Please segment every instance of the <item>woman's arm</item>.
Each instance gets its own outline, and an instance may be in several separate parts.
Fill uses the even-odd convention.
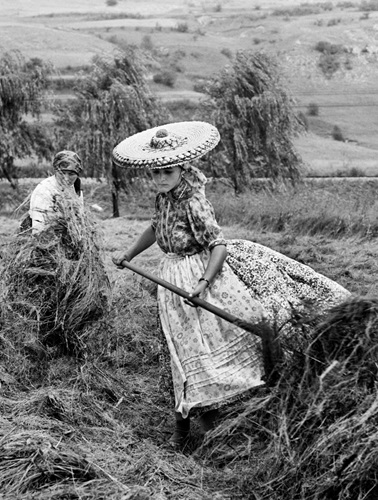
[[[219,271],[220,271],[227,256],[227,250],[226,245],[220,244],[212,248],[209,261],[201,280],[198,283],[190,295],[193,297],[197,296],[205,291],[205,290],[211,283]]]
[[[150,225],[140,236],[136,242],[125,252],[120,252],[111,258],[116,266],[122,266],[122,261],[126,260],[128,262],[148,248],[156,241],[155,231]]]

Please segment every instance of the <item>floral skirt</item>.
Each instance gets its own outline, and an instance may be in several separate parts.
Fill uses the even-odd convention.
[[[280,329],[291,326],[296,314],[310,310],[319,317],[329,309],[338,304],[350,296],[350,292],[334,281],[316,272],[311,268],[265,246],[245,240],[227,240],[227,247],[228,252],[227,261],[233,271],[247,287],[252,297],[262,305],[270,321]]]
[[[263,384],[263,371],[261,345],[259,338],[203,309],[190,306],[179,296],[159,286],[158,291],[159,315],[170,357],[170,368],[173,384],[176,411],[187,417],[192,409],[213,408],[234,400],[255,387]],[[228,240],[227,245],[228,255],[222,269],[205,292],[202,298],[241,319],[253,324],[265,319],[279,326],[289,325],[294,311],[306,308],[309,303],[320,311],[324,311],[349,297],[349,292],[335,282],[308,267],[266,247],[244,240]],[[210,253],[204,252],[184,257],[171,254],[164,257],[160,266],[160,277],[185,291],[191,291],[205,271]]]

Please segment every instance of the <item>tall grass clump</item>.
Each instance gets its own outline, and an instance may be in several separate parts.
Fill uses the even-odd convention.
[[[222,225],[240,224],[244,228],[277,232],[287,232],[300,235],[324,235],[337,238],[355,235],[365,237],[371,237],[378,234],[376,190],[376,181],[367,179],[355,180],[335,178],[333,182],[329,180],[323,182],[319,179],[298,184],[294,187],[286,185],[279,186],[271,189],[268,183],[260,182],[255,184],[256,190],[242,195],[236,196],[229,191],[223,194],[221,198],[209,190],[209,195],[214,205],[218,219]]]
[[[281,375],[275,389],[262,391],[249,401],[225,415],[222,425],[210,434],[199,453],[221,466],[233,467],[239,471],[239,483],[246,493],[253,490],[255,497],[264,500],[279,500],[288,498],[292,500],[375,499],[378,494],[376,471],[378,463],[378,435],[377,431],[378,411],[378,400],[376,395],[378,350],[378,302],[375,298],[354,297],[334,307],[316,328],[305,328],[301,337],[288,339],[283,344],[287,353],[286,361],[281,365]]]

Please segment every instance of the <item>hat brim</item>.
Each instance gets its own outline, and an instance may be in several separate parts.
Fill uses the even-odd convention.
[[[165,168],[186,163],[201,157],[214,148],[218,143],[220,139],[219,133],[216,127],[205,122],[193,121],[181,122],[171,123],[152,128],[136,134],[124,140],[115,147],[112,153],[112,157],[115,164],[120,167],[133,168],[141,168],[145,167],[153,169]],[[163,142],[164,146],[154,147],[151,142],[162,129],[166,131],[168,135]]]

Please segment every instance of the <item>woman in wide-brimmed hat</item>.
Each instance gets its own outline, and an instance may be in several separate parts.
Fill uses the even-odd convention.
[[[45,229],[60,216],[58,208],[59,198],[72,198],[73,202],[82,201],[82,194],[80,180],[80,176],[83,170],[81,159],[75,152],[68,150],[64,150],[59,152],[54,156],[53,163],[54,174],[40,182],[31,194],[29,215],[31,219],[32,229],[34,235]]]
[[[158,191],[152,222],[132,247],[112,258],[115,264],[121,267],[124,260],[130,261],[156,241],[164,254],[160,267],[161,278],[231,313],[250,323],[258,323],[264,319],[281,326],[290,322],[294,309],[302,309],[308,301],[324,310],[345,299],[350,294],[343,287],[309,268],[270,249],[249,241],[239,240],[226,241],[215,219],[212,206],[205,196],[206,177],[190,163],[215,147],[219,140],[218,130],[212,125],[202,122],[180,122],[153,128],[130,137],[119,144],[113,151],[113,159],[119,167],[149,167]],[[171,439],[172,444],[180,446],[187,440],[190,424],[189,416],[201,409],[201,424],[204,432],[212,427],[218,407],[263,384],[263,374],[260,339],[202,309],[193,307],[177,295],[159,286],[158,292],[159,314],[170,355],[175,398],[176,429]]]

